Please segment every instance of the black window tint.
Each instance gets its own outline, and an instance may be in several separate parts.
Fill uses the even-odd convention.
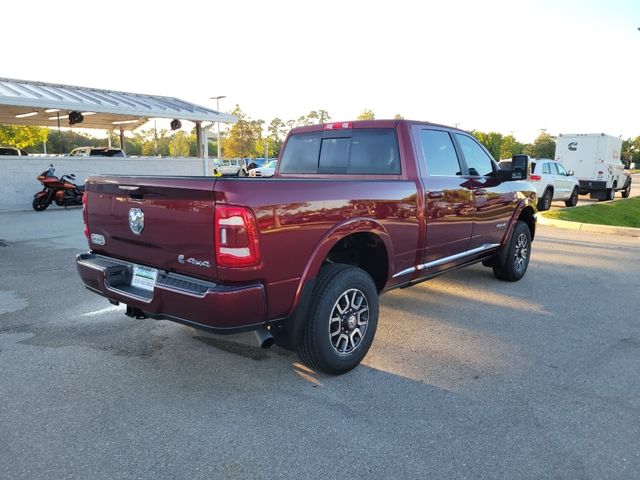
[[[363,129],[339,131],[304,133],[291,136],[287,143],[281,160],[280,173],[314,173],[337,174],[397,174],[401,173],[399,154],[395,131],[391,129]]]
[[[456,137],[462,150],[468,169],[470,175],[474,175],[485,176],[493,174],[493,166],[492,161],[488,154],[484,151],[476,141],[466,135],[456,134]]]
[[[535,171],[536,167],[536,162],[532,161],[530,163],[530,168],[532,175]]]
[[[349,152],[351,144],[351,138],[324,138],[321,144],[319,166],[318,172],[323,173],[344,173],[347,171],[349,159]]]
[[[430,130],[421,130],[420,135],[423,154],[426,162],[427,172],[429,175],[450,176],[461,175],[461,170],[458,158],[452,141],[448,133],[444,131]]]
[[[318,158],[320,150],[321,133],[316,133],[300,134],[291,136],[287,142],[281,161],[280,173],[316,173],[318,166]]]

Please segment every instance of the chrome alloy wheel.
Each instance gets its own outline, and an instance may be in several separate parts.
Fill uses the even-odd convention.
[[[363,292],[358,289],[352,288],[343,293],[338,299],[331,310],[329,325],[329,332],[330,340],[334,349],[338,354],[345,355],[350,354],[359,347],[366,333],[369,317],[369,308],[367,300]]]
[[[514,251],[514,267],[517,272],[521,272],[524,270],[527,259],[529,252],[529,248],[527,236],[523,233],[520,233],[517,239]]]

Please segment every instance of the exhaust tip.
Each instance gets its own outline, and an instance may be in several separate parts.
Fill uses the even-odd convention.
[[[264,327],[254,331],[254,333],[258,342],[259,346],[264,349],[267,349],[274,345],[275,341],[272,335],[269,330]]]

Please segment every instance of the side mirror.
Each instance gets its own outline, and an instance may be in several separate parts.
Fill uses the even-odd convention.
[[[520,154],[512,156],[512,161],[511,180],[526,180],[528,176],[529,170],[529,155]]]
[[[572,170],[568,170],[566,173],[567,176],[574,176],[574,171]]]

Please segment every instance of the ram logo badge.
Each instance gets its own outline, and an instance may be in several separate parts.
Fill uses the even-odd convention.
[[[138,208],[131,208],[129,212],[129,225],[132,232],[139,236],[144,228],[144,214],[142,210]]]

